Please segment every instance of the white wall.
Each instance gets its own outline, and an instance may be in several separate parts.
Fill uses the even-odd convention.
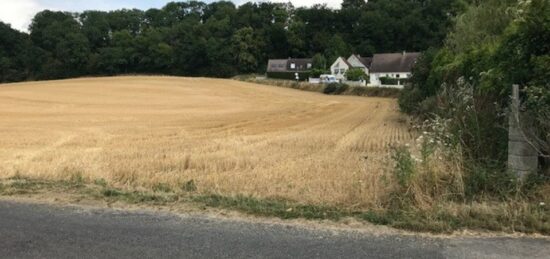
[[[349,67],[343,59],[343,58],[339,57],[331,66],[331,74],[335,76],[337,80],[344,80],[345,78],[345,73],[349,68]]]
[[[369,86],[386,87],[403,88],[403,83],[400,82],[398,85],[382,85],[380,79],[380,78],[385,77],[399,79],[408,79],[410,78],[412,74],[410,73],[393,72],[389,72],[385,73],[371,73],[370,76],[370,82]]]
[[[369,75],[369,69],[363,65],[363,64],[354,54],[347,59],[348,63],[350,63],[353,67],[362,68],[366,75]]]

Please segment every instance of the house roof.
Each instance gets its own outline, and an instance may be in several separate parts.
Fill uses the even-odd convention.
[[[365,67],[370,68],[372,63],[373,58],[367,57],[358,57],[359,60]]]
[[[301,59],[295,58],[291,58],[287,60],[287,70],[292,71],[302,71],[309,70],[311,67],[312,63],[312,59],[310,58],[299,58]],[[291,64],[293,63],[295,64],[295,68],[293,69],[291,68]],[[308,64],[310,64],[310,66],[308,69]]]
[[[286,72],[287,70],[287,66],[288,60],[286,59],[270,59],[268,62],[267,71],[270,72]]]
[[[353,67],[353,65],[347,61],[347,59],[343,57],[340,57],[344,62],[347,66],[348,64],[348,67]]]
[[[339,57],[331,66],[332,67],[337,64],[338,61],[340,60],[344,62],[344,64],[345,64],[349,67],[351,67],[349,68],[353,67],[353,65],[347,61],[347,59],[343,57]]]
[[[402,52],[404,53],[395,53],[375,54],[373,57],[372,63],[370,71],[373,73],[396,72],[411,72],[413,67],[417,60],[420,55],[421,54],[417,52],[411,53]]]
[[[308,58],[297,59],[293,58],[288,58],[290,59],[270,59],[268,62],[267,71],[270,72],[283,72],[304,71],[309,70],[312,64],[312,59]],[[291,64],[295,64],[295,68],[291,68]]]
[[[353,67],[364,68],[362,67],[368,68],[370,69],[372,61],[372,58],[370,57],[361,57],[360,55],[352,54],[347,60]],[[353,60],[353,62],[351,61],[349,60]]]

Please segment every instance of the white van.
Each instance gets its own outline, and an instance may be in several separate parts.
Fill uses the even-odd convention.
[[[326,84],[334,83],[338,83],[338,81],[334,75],[325,74],[320,76],[320,82]]]

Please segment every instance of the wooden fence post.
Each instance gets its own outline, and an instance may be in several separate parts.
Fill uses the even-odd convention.
[[[510,108],[509,125],[508,161],[508,169],[515,174],[519,179],[523,179],[530,173],[536,172],[538,165],[538,153],[534,147],[529,142],[521,127],[520,119],[521,115],[520,109],[519,86],[517,85],[513,85],[512,99]]]

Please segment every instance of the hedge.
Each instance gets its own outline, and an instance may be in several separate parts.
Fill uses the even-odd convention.
[[[384,85],[397,85],[399,81],[402,86],[408,82],[408,79],[402,78],[399,79],[397,78],[381,77],[380,80],[381,84]]]
[[[267,77],[270,78],[279,79],[292,80],[296,80],[295,72],[267,72]],[[304,81],[308,80],[310,73],[311,72],[298,72],[299,76],[299,81]]]

